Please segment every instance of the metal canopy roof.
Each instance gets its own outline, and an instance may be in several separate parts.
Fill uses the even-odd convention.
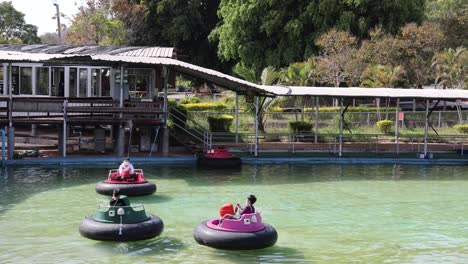
[[[84,46],[68,45],[52,45],[46,44],[24,45],[18,45],[0,44],[0,51],[21,53],[34,54],[66,55],[113,55],[120,56],[143,57],[160,57],[173,58],[175,55],[173,47],[155,47],[133,46],[98,46],[88,45]]]
[[[203,79],[241,94],[275,96],[307,96],[355,98],[392,98],[421,99],[468,100],[468,90],[411,89],[395,88],[369,88],[347,87],[338,88],[334,87],[321,87],[273,86],[258,85],[217,71],[198,66],[175,59],[169,57],[169,52],[172,53],[172,49],[158,51],[156,47],[115,47],[114,48],[93,46],[88,47],[74,46],[60,51],[63,53],[53,53],[37,52],[46,50],[56,52],[57,45],[27,45],[0,45],[0,61],[9,62],[26,62],[61,63],[81,59],[80,63],[93,62],[103,62],[121,64],[134,64],[166,66],[177,72]],[[39,46],[34,48],[29,46]],[[23,47],[21,49],[15,46]]]
[[[299,96],[339,97],[354,98],[390,98],[413,99],[444,99],[449,100],[464,99],[468,99],[468,90],[451,90],[429,89],[416,89],[394,88],[371,88],[349,87],[306,87],[290,86],[288,91],[284,94],[285,87],[278,87],[274,90],[277,95]],[[277,86],[269,86],[273,88]]]

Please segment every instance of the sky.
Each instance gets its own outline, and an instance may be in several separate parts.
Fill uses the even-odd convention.
[[[81,6],[85,0],[0,0],[0,2],[6,2],[10,1],[13,5],[16,10],[21,12],[25,15],[24,20],[25,18],[26,23],[34,25],[38,27],[38,36],[48,32],[56,32],[57,28],[57,21],[51,18],[56,14],[56,8],[53,3],[57,3],[59,6],[60,12],[65,14],[67,17],[72,18],[74,14],[78,13],[78,6]],[[61,17],[61,23],[66,25],[70,25],[69,19]]]

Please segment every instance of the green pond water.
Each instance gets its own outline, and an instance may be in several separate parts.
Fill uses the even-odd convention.
[[[107,171],[113,166],[39,167],[15,167],[6,169],[0,176],[0,263],[306,263],[468,263],[468,175],[466,166],[380,165],[343,165],[283,164],[244,165],[241,170],[204,170],[196,168],[193,164],[157,166],[135,164],[137,168],[142,168],[147,178],[158,185],[156,195],[131,198],[132,203],[144,203],[147,212],[155,214],[163,219],[165,227],[161,236],[149,240],[125,243],[93,241],[80,236],[78,228],[83,217],[94,213],[101,202],[109,198],[95,193],[95,183],[107,177]],[[275,227],[279,236],[276,245],[267,249],[240,251],[218,250],[196,244],[192,234],[195,227],[199,222],[218,216],[219,207],[224,203],[243,203],[250,192],[257,196],[256,208],[261,211],[264,221]]]

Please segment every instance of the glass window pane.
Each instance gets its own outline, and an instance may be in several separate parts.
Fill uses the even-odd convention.
[[[11,72],[12,70],[12,77],[11,81],[13,93],[15,95],[19,95],[19,67],[17,66],[13,66]]]
[[[110,96],[110,69],[101,69],[101,96]]]
[[[100,93],[99,94],[100,82],[100,69],[92,69],[92,89],[91,93],[93,97],[98,97]]]
[[[49,68],[47,67],[39,67],[37,68],[36,69],[36,94],[39,95],[49,95]]]
[[[24,94],[28,95],[32,94],[32,68],[30,67],[24,67],[20,68],[21,81],[20,86],[21,84],[20,90],[20,94]]]
[[[69,97],[76,97],[77,95],[77,69],[75,68],[70,68],[69,73]]]
[[[87,95],[87,80],[88,70],[86,69],[79,69],[79,97],[86,97]]]
[[[4,69],[3,65],[0,65],[0,95],[3,95],[4,89]]]

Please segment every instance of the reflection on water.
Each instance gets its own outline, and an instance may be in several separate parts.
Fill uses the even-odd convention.
[[[468,231],[468,182],[464,166],[381,165],[291,164],[269,164],[265,165],[245,165],[239,170],[206,170],[189,165],[161,166],[143,166],[146,178],[156,182],[158,189],[156,195],[130,198],[133,203],[144,203],[147,212],[160,216],[166,225],[163,234],[155,239],[126,243],[101,242],[85,239],[79,235],[78,226],[83,217],[94,213],[99,203],[110,198],[94,193],[95,183],[106,177],[110,166],[64,167],[9,167],[0,176],[0,263],[61,263],[65,260],[69,263],[301,263],[311,262],[410,263],[468,263]],[[197,245],[192,236],[193,229],[199,222],[216,216],[220,205],[224,203],[243,203],[249,193],[254,193],[259,199],[256,207],[262,212],[264,220],[274,226],[280,235],[275,247],[260,250],[240,251],[217,250]]]

